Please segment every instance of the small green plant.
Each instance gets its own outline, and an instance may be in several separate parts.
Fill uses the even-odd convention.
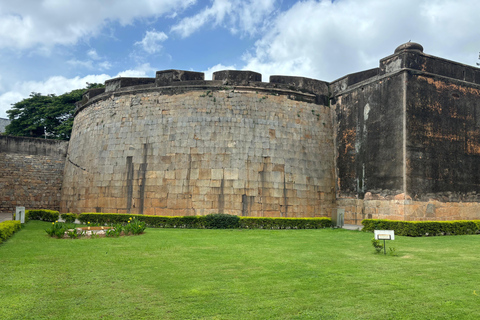
[[[200,95],[200,97],[212,97],[213,95],[213,94],[210,90],[208,91],[204,94]]]
[[[396,248],[392,247],[389,247],[389,254],[392,256],[398,256],[398,253],[396,252]]]
[[[107,229],[106,232],[106,236],[109,237],[119,237],[123,231],[124,229],[123,225],[121,224],[116,224],[112,226],[114,228],[110,229]]]
[[[56,221],[54,223],[53,221],[49,228],[45,230],[49,236],[53,237],[62,238],[63,238],[68,228],[65,223]]]
[[[374,247],[377,254],[381,252],[383,248],[383,243],[382,245],[381,241],[378,240],[374,238],[371,240],[373,247]]]
[[[132,232],[132,235],[136,235],[140,234],[144,232],[146,228],[146,223],[143,221],[139,221],[138,219],[130,217],[127,223],[123,228],[124,234],[127,235]]]
[[[74,228],[70,228],[72,229],[67,229],[66,234],[67,232],[67,236],[71,239],[76,239],[78,238],[78,234],[76,229]]]

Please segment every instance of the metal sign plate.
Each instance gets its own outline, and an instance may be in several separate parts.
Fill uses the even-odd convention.
[[[375,239],[378,240],[395,240],[394,230],[374,230]]]

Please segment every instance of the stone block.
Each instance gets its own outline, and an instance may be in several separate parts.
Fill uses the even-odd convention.
[[[224,178],[227,180],[237,180],[239,175],[239,169],[235,168],[225,168],[224,171]]]
[[[256,72],[248,71],[226,70],[218,71],[213,73],[212,80],[219,80],[223,81],[225,85],[247,85],[253,82],[261,82],[262,78],[261,74]]]
[[[211,169],[211,179],[215,179],[220,180],[224,178],[224,170],[222,169]]]
[[[186,81],[204,80],[204,73],[198,72],[189,71],[181,70],[175,70],[171,70],[157,71],[156,74],[156,78],[155,82],[156,86],[166,86],[170,85],[175,82]]]

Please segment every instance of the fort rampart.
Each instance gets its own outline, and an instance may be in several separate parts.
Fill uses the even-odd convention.
[[[401,220],[437,220],[480,219],[480,69],[426,54],[420,44],[407,43],[398,47],[392,55],[381,60],[378,68],[348,75],[330,83],[301,77],[273,76],[265,83],[259,73],[248,71],[219,71],[214,73],[213,80],[205,81],[203,73],[177,70],[158,71],[155,78],[117,78],[106,81],[105,88],[89,90],[77,107],[73,129],[65,160],[58,159],[59,168],[65,162],[61,192],[48,208],[59,208],[63,212],[109,212],[166,215],[201,215],[219,212],[247,216],[288,217],[312,217],[329,216],[345,208],[345,222],[359,224],[364,218],[381,218]],[[1,183],[18,189],[2,201],[9,210],[17,199],[28,208],[27,199],[36,198],[31,206],[49,205],[40,191],[35,197],[25,191],[31,185],[15,175],[8,179],[5,172]],[[0,155],[11,170],[22,172],[15,165],[27,162],[16,152],[2,151]]]
[[[214,73],[213,81],[205,81],[202,73],[173,70],[158,72],[155,79],[114,79],[106,82],[105,92],[99,91],[78,107],[65,170],[61,210],[77,212],[93,211],[169,215],[200,215],[219,212],[247,216],[302,217],[329,216],[335,204],[334,175],[334,153],[331,111],[328,105],[328,83],[304,78],[272,76],[269,83],[261,82],[261,74],[245,71],[222,71]]]

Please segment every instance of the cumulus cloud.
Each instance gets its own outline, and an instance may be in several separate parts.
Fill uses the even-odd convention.
[[[133,69],[131,69],[119,72],[115,77],[155,77],[155,72],[156,72],[155,68],[151,67],[149,63],[145,63],[145,64],[140,65]]]
[[[150,54],[153,54],[159,52],[162,48],[162,47],[161,43],[169,38],[168,37],[164,32],[158,32],[154,30],[150,31],[147,31],[142,41],[136,42],[135,45],[137,45],[141,46],[144,51]]]
[[[88,57],[89,57],[93,60],[99,60],[101,59],[99,55],[98,54],[95,49],[90,49],[87,53]]]
[[[73,66],[75,67],[79,67],[89,69],[93,69],[93,64],[91,60],[84,61],[75,59],[72,59],[67,61],[68,64]]]
[[[473,0],[459,0],[455,1],[443,0],[397,0],[387,1],[367,0],[361,1],[347,0],[323,1],[314,1],[298,2],[288,10],[276,16],[269,29],[256,43],[254,49],[244,55],[245,68],[260,72],[265,76],[273,74],[299,75],[331,81],[344,75],[378,66],[379,59],[391,54],[397,46],[410,40],[421,43],[427,53],[471,64],[476,63],[476,56],[480,48],[480,38],[475,24],[480,13],[480,9]]]
[[[75,0],[65,1],[43,0],[19,0],[15,1],[0,1],[0,48],[22,49],[33,48],[37,46],[49,48],[56,44],[66,45],[75,44],[79,39],[97,35],[106,23],[116,21],[123,25],[127,25],[138,19],[156,17],[168,14],[170,15],[178,10],[183,10],[196,2],[195,0],[138,0],[134,1],[124,0],[110,1],[106,3],[95,0]]]
[[[255,34],[257,31],[265,22],[264,18],[274,12],[276,0],[214,0],[211,6],[206,8],[194,15],[183,19],[177,24],[172,27],[171,31],[178,34],[184,38],[189,36],[207,24],[214,26],[224,25],[234,33],[239,30],[243,33],[251,35]]]
[[[236,70],[235,66],[225,66],[221,64],[217,64],[217,65],[211,67],[204,71],[202,71],[205,75],[205,80],[212,80],[213,73],[217,71],[226,70]]]
[[[112,67],[111,63],[107,61],[103,61],[103,62],[98,63],[98,68],[101,70],[107,70],[111,68]]]

